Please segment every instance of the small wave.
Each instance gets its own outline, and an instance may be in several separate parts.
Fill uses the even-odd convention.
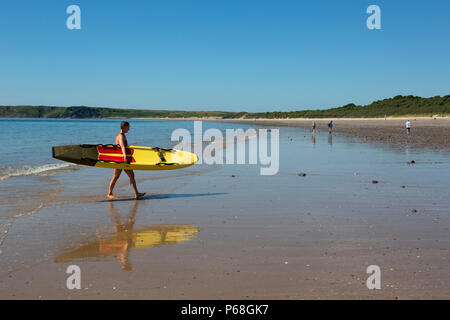
[[[50,164],[46,164],[37,166],[31,166],[27,165],[21,166],[16,166],[0,167],[0,181],[5,180],[11,177],[38,175],[46,174],[52,172],[58,173],[57,172],[63,169],[78,169],[79,166],[67,163],[54,163]]]

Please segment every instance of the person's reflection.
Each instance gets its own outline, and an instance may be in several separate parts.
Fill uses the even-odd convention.
[[[133,229],[135,222],[135,218],[139,201],[134,201],[129,213],[127,220],[123,223],[121,223],[119,214],[114,207],[114,201],[109,201],[109,208],[110,214],[117,236],[116,242],[109,242],[105,241],[99,243],[99,255],[117,254],[117,258],[122,264],[122,268],[127,271],[131,270],[132,266],[128,258],[130,250],[134,247],[135,237],[133,234]]]
[[[195,234],[199,232],[198,226],[179,224],[165,224],[145,226],[139,229],[134,229],[139,201],[133,201],[128,216],[124,222],[121,221],[119,212],[116,210],[114,200],[109,203],[109,214],[114,227],[114,232],[107,233],[97,236],[95,240],[83,243],[76,249],[72,249],[60,254],[55,258],[55,262],[60,263],[65,263],[82,259],[84,260],[94,258],[94,261],[99,261],[113,257],[119,261],[122,265],[122,269],[128,271],[132,269],[132,265],[129,259],[130,253],[133,248],[139,248],[139,249],[177,243],[192,239]]]
[[[328,143],[331,147],[333,143],[332,139],[333,141],[332,134],[333,133],[329,133],[328,139]]]
[[[410,148],[409,144],[406,144],[404,148],[405,154],[406,156],[406,160],[407,158],[409,162],[410,154]]]
[[[122,269],[128,271],[132,269],[132,266],[129,260],[129,255],[132,248],[136,247],[136,242],[138,234],[137,230],[133,230],[135,221],[138,203],[140,201],[133,201],[128,217],[124,223],[121,223],[119,214],[114,207],[114,201],[109,201],[109,212],[115,231],[111,233],[106,233],[97,238],[96,240],[83,243],[76,249],[67,251],[62,253],[56,257],[55,262],[59,263],[75,261],[78,259],[98,258],[103,259],[110,257],[114,257],[122,263]]]
[[[315,131],[313,129],[311,137],[312,146],[315,147],[316,143]]]

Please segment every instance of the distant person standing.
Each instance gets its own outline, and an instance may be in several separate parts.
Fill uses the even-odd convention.
[[[312,124],[312,129],[311,127],[313,134],[315,132],[316,126],[315,121],[313,121]]]
[[[411,125],[411,124],[410,120],[407,120],[405,124],[406,129],[406,133],[408,134],[410,133]]]
[[[333,122],[331,119],[329,123],[328,124],[329,132],[331,135],[332,131]]]

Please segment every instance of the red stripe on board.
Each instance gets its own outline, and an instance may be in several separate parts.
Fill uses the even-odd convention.
[[[97,149],[99,153],[103,153],[118,154],[123,155],[121,148],[117,146],[97,146]],[[127,155],[128,154],[133,154],[134,152],[134,150],[129,148],[126,148]]]
[[[123,156],[113,156],[100,154],[98,160],[107,161],[111,161],[123,163],[125,162]],[[131,161],[131,163],[135,163],[136,162],[134,158],[132,156]]]

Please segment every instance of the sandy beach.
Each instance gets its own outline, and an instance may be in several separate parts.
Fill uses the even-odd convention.
[[[407,144],[419,148],[438,150],[450,150],[450,117],[412,117],[389,117],[385,119],[381,118],[332,118],[326,119],[322,118],[294,119],[222,119],[218,117],[188,118],[136,118],[135,120],[198,121],[205,121],[231,123],[240,123],[266,127],[269,126],[277,127],[281,126],[296,127],[311,130],[312,122],[316,123],[317,132],[324,131],[328,131],[328,121],[333,120],[333,132],[351,138],[356,138],[363,141],[380,143],[394,148],[403,146]],[[405,121],[411,120],[412,129],[409,135],[405,135]]]
[[[450,150],[450,117],[443,118],[439,117],[435,118],[425,117],[402,117],[382,119],[378,118],[366,119],[353,118],[339,119],[341,118],[327,119],[251,119],[229,120],[219,120],[221,121],[269,126],[283,126],[298,127],[306,129],[310,129],[313,121],[316,123],[317,131],[328,131],[327,123],[333,119],[333,132],[352,138],[357,138],[363,141],[382,143],[397,148],[408,144],[413,147],[437,150]],[[405,135],[405,121],[411,120],[412,129],[409,135]]]
[[[329,137],[325,121],[317,121],[318,131],[313,139],[309,130],[311,120],[244,121],[256,126],[280,127],[280,172],[273,176],[261,176],[257,165],[200,165],[171,172],[137,172],[138,186],[149,194],[140,201],[133,201],[127,179],[123,177],[119,180],[117,201],[105,201],[105,191],[111,172],[106,169],[86,168],[52,175],[57,191],[36,211],[14,219],[0,248],[0,299],[448,299],[450,284],[450,201],[447,178],[443,173],[449,170],[448,152],[449,120],[413,120],[412,133],[406,138],[402,130],[404,120],[335,120],[335,133]],[[382,272],[382,290],[368,290],[366,267],[379,264]],[[82,273],[82,289],[68,290],[66,268],[71,265],[79,266]],[[35,184],[39,177],[22,177]],[[416,165],[407,164],[414,158]],[[4,183],[13,183],[12,177]]]

